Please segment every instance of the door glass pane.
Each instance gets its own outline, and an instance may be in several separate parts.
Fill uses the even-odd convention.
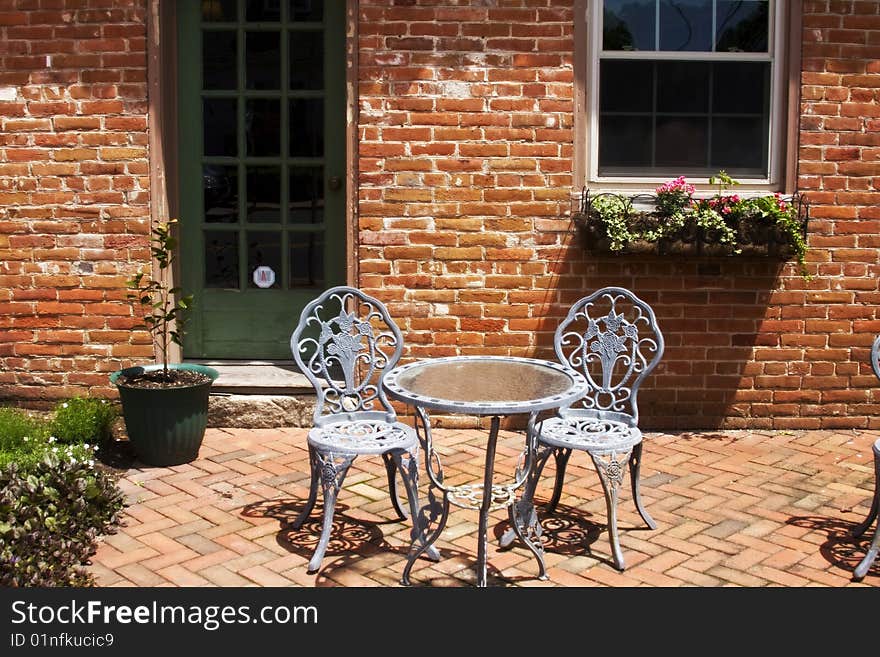
[[[324,88],[323,65],[323,33],[319,31],[290,31],[289,50],[290,65],[289,70],[289,86],[290,90],[319,89]]]
[[[311,233],[299,233],[294,232],[289,233],[290,281],[290,288],[315,287],[324,287],[323,266],[323,248],[324,236],[323,232]]]
[[[604,4],[603,27],[603,50],[655,50],[656,32],[656,17],[655,0],[605,0]]]
[[[719,0],[717,4],[716,33],[716,50],[723,52],[767,52],[769,42],[768,38],[769,26],[769,8],[767,0]]]
[[[250,22],[278,22],[280,19],[280,4],[282,0],[246,0],[246,20]]]
[[[322,21],[323,17],[323,0],[289,0],[289,12],[290,20],[295,21]]]
[[[245,36],[246,52],[246,85],[248,89],[273,90],[280,89],[280,32],[246,32]]]
[[[323,167],[291,167],[289,179],[289,223],[312,224],[323,222]]]
[[[273,99],[251,99],[246,102],[245,126],[248,156],[276,156],[280,154],[280,101]]]
[[[234,223],[238,221],[238,166],[230,166],[206,164],[203,167],[203,189],[205,221],[213,223]]]
[[[280,289],[282,284],[281,275],[281,236],[279,232],[273,231],[248,231],[247,236],[248,260],[248,287],[254,289]],[[257,279],[261,284],[254,281],[254,273],[257,267],[267,267],[272,271],[262,270]]]
[[[289,147],[289,153],[291,157],[304,156],[322,156],[324,148],[323,120],[324,104],[323,99],[290,99],[289,104],[289,130],[290,134]]]
[[[202,20],[206,22],[224,22],[236,20],[236,0],[201,0],[201,6]]]
[[[238,265],[238,231],[205,231],[204,235],[205,249],[205,286],[211,288],[231,288],[235,289],[239,288]]]
[[[204,89],[213,90],[231,90],[237,87],[237,58],[236,31],[204,31],[203,35],[202,48],[203,72],[203,81]]]
[[[660,51],[712,51],[712,20],[713,0],[660,0]]]
[[[247,221],[252,222],[263,222],[280,223],[281,195],[281,169],[277,166],[247,167]]]
[[[203,99],[203,132],[204,154],[208,156],[236,156],[237,150],[236,99]]]

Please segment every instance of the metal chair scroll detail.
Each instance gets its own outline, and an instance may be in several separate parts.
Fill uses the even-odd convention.
[[[878,516],[880,509],[880,438],[874,442],[872,449],[875,475],[875,482],[872,503],[866,520],[854,529],[852,535],[857,538],[864,533]],[[866,554],[854,570],[853,577],[856,581],[863,579],[880,552],[880,520],[878,520],[872,541]],[[880,379],[880,336],[876,336],[871,351],[871,365],[876,376]]]
[[[403,347],[402,335],[382,303],[355,288],[340,286],[329,289],[305,307],[289,342],[296,363],[315,389],[317,398],[312,427],[308,435],[311,476],[309,495],[305,507],[293,524],[294,529],[300,528],[315,506],[319,485],[323,493],[323,523],[321,536],[308,566],[310,573],[319,568],[331,537],[336,500],[350,466],[358,455],[381,455],[385,465],[392,503],[400,519],[408,517],[398,498],[396,481],[398,472],[404,484],[413,523],[412,537],[415,542],[419,534],[416,525],[419,516],[418,487],[419,441],[414,429],[397,421],[396,413],[386,398],[382,385],[383,376],[399,361]],[[432,548],[427,555],[436,560],[440,555]]]
[[[602,482],[606,501],[608,530],[614,564],[620,570],[626,568],[618,539],[617,510],[619,491],[626,473],[626,465],[630,465],[632,493],[637,510],[650,529],[656,528],[656,524],[643,506],[640,495],[639,477],[642,454],[642,434],[638,426],[637,394],[640,384],[657,365],[664,351],[664,341],[652,309],[630,291],[620,287],[605,287],[576,302],[555,332],[554,345],[559,362],[584,374],[589,384],[588,394],[567,408],[561,408],[557,416],[544,420],[538,436],[538,453],[534,473],[523,495],[533,496],[542,470],[551,455],[556,459],[556,475],[553,493],[546,512],[553,514],[561,496],[567,464],[573,450],[585,451],[590,455]]]

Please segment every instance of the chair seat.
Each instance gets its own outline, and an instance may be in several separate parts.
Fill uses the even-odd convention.
[[[581,450],[602,453],[626,451],[642,441],[642,432],[637,428],[620,421],[587,417],[553,417],[543,421],[539,438],[540,442],[555,447]]]
[[[341,454],[381,454],[394,450],[411,450],[418,442],[417,435],[411,427],[399,422],[390,423],[382,420],[368,419],[370,420],[348,420],[326,424],[311,429],[308,435],[308,442],[321,452],[335,452]]]

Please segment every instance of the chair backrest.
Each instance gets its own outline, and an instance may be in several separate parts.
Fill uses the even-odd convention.
[[[554,343],[557,357],[563,363],[584,374],[590,386],[586,395],[568,408],[574,410],[580,408],[595,412],[600,415],[607,413],[619,413],[629,416],[634,424],[638,422],[637,392],[641,382],[656,366],[663,354],[664,342],[653,311],[649,305],[624,288],[605,287],[576,302],[555,332]]]
[[[880,335],[878,335],[873,342],[871,352],[871,364],[874,372],[878,379],[880,379]]]
[[[340,286],[329,289],[303,309],[299,322],[291,337],[291,349],[298,366],[315,388],[317,399],[314,415],[315,424],[319,425],[339,415],[346,414],[353,416],[365,412],[384,412],[386,421],[395,421],[396,414],[386,397],[382,385],[383,376],[399,361],[403,347],[402,334],[381,302],[352,287]]]

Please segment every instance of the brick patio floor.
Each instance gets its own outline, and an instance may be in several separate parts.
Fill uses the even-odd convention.
[[[851,581],[851,572],[866,551],[874,528],[857,540],[847,533],[867,515],[873,488],[872,431],[704,431],[646,434],[641,493],[659,528],[651,532],[641,524],[626,484],[619,510],[620,539],[628,568],[622,574],[611,566],[602,490],[587,454],[573,454],[562,499],[555,517],[544,518],[546,559],[550,581],[535,580],[535,561],[522,545],[501,552],[496,542],[507,527],[506,511],[496,511],[490,519],[489,586],[594,586],[686,586],[880,586],[880,560],[860,584]],[[120,481],[130,503],[120,532],[104,538],[89,568],[101,586],[398,586],[409,541],[409,522],[397,520],[389,502],[383,464],[378,457],[358,457],[339,497],[333,537],[319,573],[307,574],[306,567],[320,529],[320,498],[312,517],[299,531],[289,527],[308,494],[308,462],[304,429],[209,429],[197,461],[173,468],[132,467]],[[452,507],[448,525],[437,543],[443,559],[437,564],[420,558],[412,573],[413,585],[466,586],[475,582],[477,512]],[[484,430],[439,429],[434,434],[448,481],[480,481]],[[495,473],[511,473],[522,444],[521,433],[501,432]],[[549,497],[553,467],[549,465],[537,494],[541,503]]]

